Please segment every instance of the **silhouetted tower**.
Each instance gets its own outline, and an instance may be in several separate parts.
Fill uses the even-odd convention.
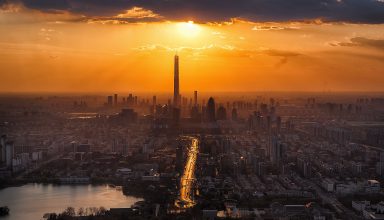
[[[179,84],[179,59],[178,55],[175,55],[174,60],[174,96],[173,103],[175,107],[180,107],[180,101]]]
[[[117,106],[118,95],[116,94],[114,94],[114,105]]]
[[[214,122],[216,120],[215,113],[215,102],[213,98],[211,97],[210,97],[207,104],[207,121],[210,122]]]
[[[194,91],[194,106],[197,107],[197,91]]]

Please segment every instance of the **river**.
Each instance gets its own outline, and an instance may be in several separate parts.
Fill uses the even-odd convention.
[[[10,209],[10,215],[6,217],[0,217],[0,220],[23,220],[21,219],[36,220],[43,219],[43,214],[51,212],[61,213],[66,207],[71,206],[77,209],[81,207],[98,207],[102,206],[106,208],[116,207],[120,208],[125,207],[129,207],[142,199],[130,196],[125,196],[122,191],[110,186],[106,185],[95,186],[91,185],[63,185],[41,184],[26,184],[26,185],[15,187],[10,187],[0,190],[0,206],[8,206]]]

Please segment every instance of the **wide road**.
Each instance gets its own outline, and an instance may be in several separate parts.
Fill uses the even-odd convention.
[[[194,137],[187,137],[191,139],[191,144],[188,150],[188,155],[183,174],[180,181],[180,205],[178,205],[182,208],[187,208],[192,207],[195,203],[193,199],[193,183],[195,176],[195,167],[197,158],[198,150],[198,139]]]

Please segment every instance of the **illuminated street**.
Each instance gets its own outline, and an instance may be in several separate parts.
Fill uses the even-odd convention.
[[[180,181],[180,202],[179,206],[183,208],[187,208],[192,207],[195,203],[193,197],[193,187],[194,175],[195,167],[198,151],[198,142],[197,138],[191,138],[192,143],[191,144],[189,148],[188,155],[183,174]]]

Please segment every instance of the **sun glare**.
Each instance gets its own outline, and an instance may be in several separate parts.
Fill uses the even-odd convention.
[[[187,22],[181,22],[177,24],[178,30],[182,36],[192,38],[192,37],[196,37],[200,32],[201,31],[201,27],[193,22],[194,21],[189,21]]]

